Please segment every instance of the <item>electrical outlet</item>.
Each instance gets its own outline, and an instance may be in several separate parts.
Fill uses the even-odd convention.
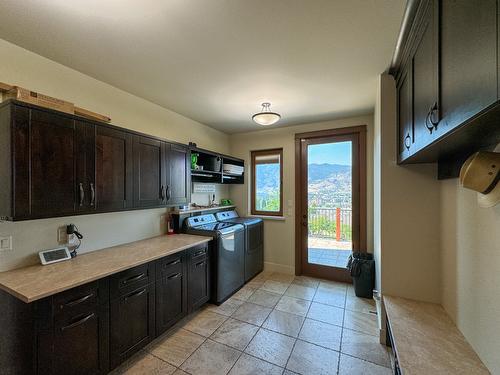
[[[68,236],[66,230],[66,225],[65,225],[58,228],[57,236],[57,240],[60,245],[66,244],[68,241]]]
[[[1,252],[6,251],[11,251],[12,249],[12,236],[4,236],[0,237],[0,250]]]

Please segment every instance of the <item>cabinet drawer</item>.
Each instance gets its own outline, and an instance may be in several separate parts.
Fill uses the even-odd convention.
[[[96,309],[99,303],[99,291],[98,282],[93,282],[61,293],[54,296],[53,301],[53,309],[56,320],[64,320],[69,319],[84,312]]]
[[[115,298],[129,292],[134,289],[147,284],[154,279],[154,263],[150,262],[121,272],[115,275],[110,278],[110,292],[111,298]]]
[[[208,253],[208,245],[205,244],[189,249],[189,256],[190,260],[194,261],[200,259],[200,260],[206,257]]]
[[[161,259],[156,262],[156,277],[159,279],[165,276],[169,276],[172,274],[181,273],[182,275],[183,271],[185,262],[185,252],[184,251],[171,255]]]

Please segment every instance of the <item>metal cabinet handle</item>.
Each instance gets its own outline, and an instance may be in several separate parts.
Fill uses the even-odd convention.
[[[94,296],[94,293],[91,293],[87,295],[82,297],[60,305],[61,310],[62,309],[66,307],[71,307],[79,304],[82,303],[91,298]]]
[[[145,288],[141,290],[130,294],[125,297],[124,300],[125,301],[127,301],[132,298],[137,297],[144,294],[147,290],[146,288]]]
[[[167,277],[167,280],[173,279],[177,278],[181,276],[181,273],[178,273],[171,275]]]
[[[170,201],[171,196],[170,187],[171,186],[167,185],[166,190],[166,198],[167,202]]]
[[[437,127],[439,123],[439,117],[436,122],[435,120],[434,122],[434,115],[437,111],[438,113],[438,105],[436,101],[431,108],[430,110],[430,114],[429,119],[431,123],[434,127],[434,128],[438,128]]]
[[[143,274],[142,272],[141,274],[131,277],[125,280],[124,279],[122,283],[125,284],[139,280],[145,276],[144,272]]]
[[[426,117],[425,124],[426,127],[432,135],[432,131],[436,129],[439,123],[439,119],[436,121],[434,121],[434,115],[438,110],[437,102],[435,102],[429,109],[429,110]]]
[[[408,151],[410,149],[411,143],[411,138],[409,134],[410,133],[408,133],[404,140],[404,144]]]
[[[165,188],[162,184],[160,191],[160,198],[162,202],[165,201]]]
[[[164,264],[164,268],[174,265],[181,263],[181,259],[177,259],[168,263]]]
[[[205,253],[206,252],[204,248],[203,250],[198,251],[192,256],[195,257],[196,257]]]
[[[83,186],[83,183],[79,183],[79,206],[83,206],[84,200],[84,196],[85,194]]]
[[[62,331],[73,328],[85,323],[86,322],[91,319],[95,316],[95,313],[92,313],[75,322],[66,326],[61,327],[61,331]]]
[[[199,267],[205,265],[205,261],[202,261],[197,263],[196,262],[195,267]]]
[[[90,183],[91,200],[90,205],[93,206],[94,206],[95,202],[95,190],[94,183]]]

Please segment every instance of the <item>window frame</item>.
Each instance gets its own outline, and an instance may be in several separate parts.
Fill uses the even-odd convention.
[[[283,148],[276,148],[272,149],[258,150],[251,151],[251,167],[252,171],[251,176],[251,189],[250,193],[251,197],[251,215],[266,216],[279,217],[283,217]],[[255,160],[257,156],[267,156],[269,155],[279,155],[280,161],[280,192],[279,196],[280,202],[280,211],[260,211],[256,209],[256,165]]]

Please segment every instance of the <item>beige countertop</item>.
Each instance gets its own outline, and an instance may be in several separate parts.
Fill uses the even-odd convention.
[[[423,374],[489,374],[489,372],[445,311],[441,305],[384,295],[384,304],[389,321],[400,366],[404,375]]]
[[[0,288],[27,303],[31,302],[116,273],[175,253],[194,246],[211,241],[210,237],[182,234],[177,234],[170,236],[164,235],[108,248],[80,255],[71,260],[44,266],[40,265],[31,266],[0,273]]]

